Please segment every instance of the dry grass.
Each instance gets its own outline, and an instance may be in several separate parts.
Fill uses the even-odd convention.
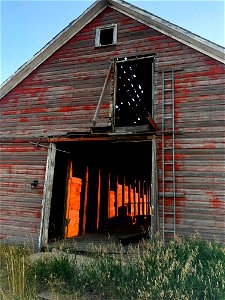
[[[159,238],[154,241],[145,240],[137,246],[128,246],[128,254],[124,254],[122,247],[119,254],[107,255],[108,249],[103,247],[97,248],[92,245],[92,255],[90,259],[77,255],[69,255],[60,251],[60,255],[43,256],[42,259],[28,259],[33,252],[31,246],[0,245],[1,279],[0,295],[1,299],[39,299],[38,295],[45,290],[51,295],[51,299],[61,299],[59,294],[64,294],[64,299],[151,299],[199,299],[207,299],[225,300],[225,245],[215,242],[205,242],[197,236],[183,240],[178,238],[165,246]],[[110,249],[116,246],[112,244]]]

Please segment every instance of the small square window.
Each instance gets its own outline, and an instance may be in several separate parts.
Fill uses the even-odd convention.
[[[98,47],[110,45],[113,45],[117,43],[117,24],[113,25],[101,27],[96,28],[96,31],[95,46]]]

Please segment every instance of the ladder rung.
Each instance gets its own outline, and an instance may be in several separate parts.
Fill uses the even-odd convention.
[[[175,231],[173,230],[165,230],[164,228],[164,232],[170,233],[174,233],[175,235]]]
[[[173,150],[173,148],[169,147],[165,147],[164,150]]]
[[[165,194],[160,197],[162,198],[176,198],[176,195],[167,195]]]
[[[175,163],[171,162],[164,162],[165,165],[173,165]]]
[[[173,212],[164,212],[164,215],[172,215],[172,216],[176,214]]]
[[[171,191],[172,192],[169,192],[159,193],[159,197],[162,198],[164,195],[164,198],[171,198],[176,197],[177,198],[184,197],[184,194],[182,193],[175,193]]]
[[[171,182],[175,180],[172,178],[164,178],[164,182],[165,181]]]
[[[173,91],[173,89],[169,88],[168,89],[164,89],[164,92]]]
[[[167,105],[173,105],[173,103],[171,102],[164,102],[164,106]]]
[[[164,119],[172,119],[174,117],[172,116],[164,116]]]
[[[173,130],[170,130],[166,131],[161,132],[163,133],[174,133],[174,131]]]
[[[165,79],[164,77],[164,81],[172,81],[173,78],[169,78]]]

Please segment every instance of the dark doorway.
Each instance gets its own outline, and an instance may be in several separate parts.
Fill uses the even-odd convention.
[[[55,240],[62,239],[64,236],[65,209],[66,189],[67,183],[68,161],[68,156],[64,153],[57,151],[56,154],[56,161],[54,175],[53,189],[52,194],[51,207],[49,225],[49,229],[48,233],[50,241]]]
[[[150,226],[151,216],[151,186],[152,152],[152,145],[151,140],[143,142],[79,142],[60,144],[60,148],[71,153],[69,158],[73,166],[73,177],[81,178],[82,186],[80,196],[80,210],[79,214],[80,222],[79,234],[98,232],[132,232],[141,231],[143,226]],[[68,157],[63,157],[62,153],[57,155],[51,212],[50,216],[49,239],[60,238],[65,232],[65,206],[67,179]]]

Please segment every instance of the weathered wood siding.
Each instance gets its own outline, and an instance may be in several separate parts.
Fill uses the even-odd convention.
[[[89,24],[57,51],[31,74],[1,100],[1,107],[2,115],[0,127],[1,135],[5,137],[22,136],[34,136],[61,135],[69,132],[89,132],[93,117],[109,66],[112,60],[117,57],[150,54],[157,53],[154,78],[156,87],[155,100],[155,117],[158,124],[160,134],[161,112],[161,71],[175,69],[175,132],[176,185],[178,193],[182,193],[183,197],[177,199],[177,229],[180,234],[193,232],[197,230],[210,238],[215,234],[218,238],[225,239],[225,147],[225,101],[224,97],[225,81],[225,70],[224,65],[159,32],[148,27],[108,7],[102,12]],[[109,46],[95,49],[95,27],[99,26],[118,23],[118,42],[116,46]],[[110,120],[110,97],[108,93],[101,110],[99,122],[106,125]],[[14,191],[15,195],[21,199],[22,192],[29,190],[27,206],[32,207],[31,195],[37,191],[31,193],[30,188],[25,186],[24,176],[22,186]],[[159,193],[161,186],[161,150],[159,137],[158,142],[158,157]],[[40,162],[40,167],[43,173],[45,162],[41,152],[36,152],[35,158]],[[8,158],[9,168],[15,164],[10,150]],[[34,172],[34,168],[26,165],[24,172]],[[14,198],[10,190],[9,203],[10,208]],[[20,179],[15,175],[11,180],[14,185]],[[18,152],[16,156],[20,161],[23,156]],[[31,164],[36,164],[36,160],[31,160]],[[41,192],[38,200],[40,206]],[[8,214],[5,221],[9,222]]]
[[[216,238],[221,240],[225,240],[225,98],[224,94],[225,86],[225,69],[223,65],[196,52],[196,51],[189,49],[186,55],[177,55],[175,59],[171,57],[175,54],[170,53],[169,61],[172,60],[173,67],[182,69],[175,71],[175,160],[176,182],[176,192],[182,195],[176,199],[177,204],[176,209],[176,226],[178,234],[193,233],[197,231],[203,236],[207,238]],[[157,111],[156,123],[160,126],[162,117],[160,112],[162,103],[161,83],[162,79],[159,72],[156,76],[157,93],[155,106]],[[166,61],[164,58],[158,57],[156,64],[156,69],[164,69],[171,68],[169,64],[164,65]],[[160,139],[159,138],[158,149],[158,169],[160,178],[162,170],[161,154],[162,152]],[[168,134],[166,141],[166,145],[171,146],[171,139]],[[172,224],[172,218],[166,218],[165,223]],[[158,184],[162,193],[162,177]],[[168,207],[173,204],[170,198],[167,202]],[[177,62],[176,66],[173,62]]]
[[[47,149],[42,147],[37,148],[33,145],[22,143],[6,143],[0,145],[0,229],[0,239],[18,242],[29,241],[37,244],[39,235],[41,215],[41,211],[45,173],[45,168],[47,153]],[[38,179],[38,185],[35,189],[31,189],[31,181]]]

